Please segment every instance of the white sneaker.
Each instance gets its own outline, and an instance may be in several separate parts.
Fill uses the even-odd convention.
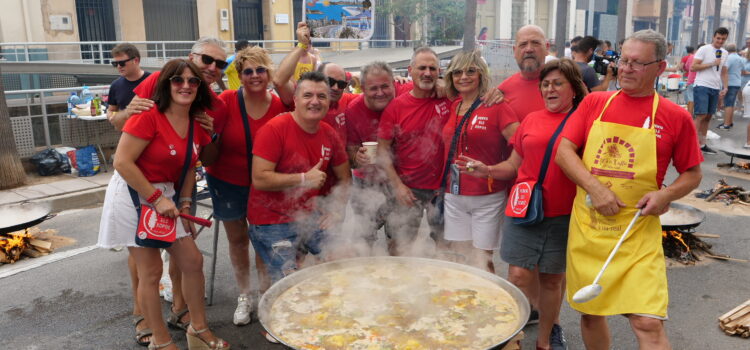
[[[252,305],[248,296],[242,293],[238,298],[238,304],[233,317],[233,323],[237,326],[241,326],[249,324],[251,321]]]

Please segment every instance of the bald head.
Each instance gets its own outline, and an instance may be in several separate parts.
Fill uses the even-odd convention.
[[[341,98],[346,87],[342,88],[339,87],[338,83],[334,83],[332,87],[330,84],[330,79],[334,79],[337,81],[341,81],[346,82],[346,73],[340,65],[333,63],[328,62],[323,65],[319,71],[324,74],[330,87],[330,98],[331,102],[338,102]]]
[[[516,42],[513,48],[514,52],[514,56],[516,60],[522,75],[528,79],[532,79],[537,78],[545,61],[545,57],[548,53],[549,45],[543,30],[539,26],[533,25],[527,25],[520,28],[516,34]]]
[[[529,24],[524,26],[520,28],[519,29],[516,34],[516,41],[518,41],[520,36],[530,35],[534,35],[539,36],[544,40],[546,41],[546,36],[543,29],[542,28],[538,26],[533,24]]]

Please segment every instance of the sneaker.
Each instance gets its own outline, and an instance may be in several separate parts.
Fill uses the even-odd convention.
[[[236,309],[234,313],[233,322],[235,326],[241,326],[249,324],[251,321],[252,305],[247,295],[241,294],[238,298],[238,304]]]
[[[550,350],[567,350],[567,342],[564,337],[564,334],[562,329],[558,324],[554,324],[552,328],[549,341],[550,343]]]
[[[745,149],[750,149],[750,143],[746,143],[743,147]]]
[[[710,148],[706,145],[705,145],[700,148],[700,150],[705,154],[710,154],[714,155],[718,153],[714,150]]]
[[[536,310],[532,309],[530,313],[529,318],[526,324],[527,326],[529,325],[538,324],[539,322],[539,315],[538,310]]]
[[[728,130],[732,129],[733,125],[733,123],[729,125],[724,124],[722,123],[717,126],[718,129],[727,130]]]

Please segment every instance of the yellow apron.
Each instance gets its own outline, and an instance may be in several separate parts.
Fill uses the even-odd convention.
[[[657,175],[656,135],[654,127],[659,98],[658,94],[654,93],[653,108],[648,128],[641,128],[600,121],[610,102],[620,93],[619,91],[610,97],[590,129],[582,160],[585,167],[601,182],[610,188],[626,205],[618,214],[608,217],[602,215],[586,204],[586,192],[578,186],[571,216],[567,255],[567,300],[572,307],[580,312],[593,315],[648,314],[666,318],[668,295],[665,263],[662,246],[662,232],[659,217],[651,215],[640,217],[598,283],[604,288],[598,297],[586,303],[575,303],[571,298],[580,288],[591,284],[620,237],[637,211],[635,205],[646,193],[658,190]]]
[[[301,76],[305,73],[313,71],[313,64],[311,63],[302,63],[298,62],[295,67],[295,70],[293,76],[295,82],[298,81]]]

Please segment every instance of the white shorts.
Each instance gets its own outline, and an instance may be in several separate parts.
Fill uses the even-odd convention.
[[[492,250],[500,248],[501,229],[504,218],[503,212],[505,207],[506,198],[505,191],[492,194],[476,196],[454,195],[449,193],[445,193],[445,239],[451,241],[472,241],[475,248],[486,250]]]
[[[100,223],[100,227],[97,246],[101,248],[130,247],[139,247],[135,242],[135,236],[138,220],[137,214],[129,191],[125,180],[115,171],[108,185],[105,195]],[[163,183],[152,183],[153,186],[162,190],[165,197],[170,198],[175,194],[174,185],[170,182]],[[188,236],[182,224],[182,220],[177,220],[177,230],[176,235],[177,239]],[[141,203],[147,203],[145,199],[139,196]]]

